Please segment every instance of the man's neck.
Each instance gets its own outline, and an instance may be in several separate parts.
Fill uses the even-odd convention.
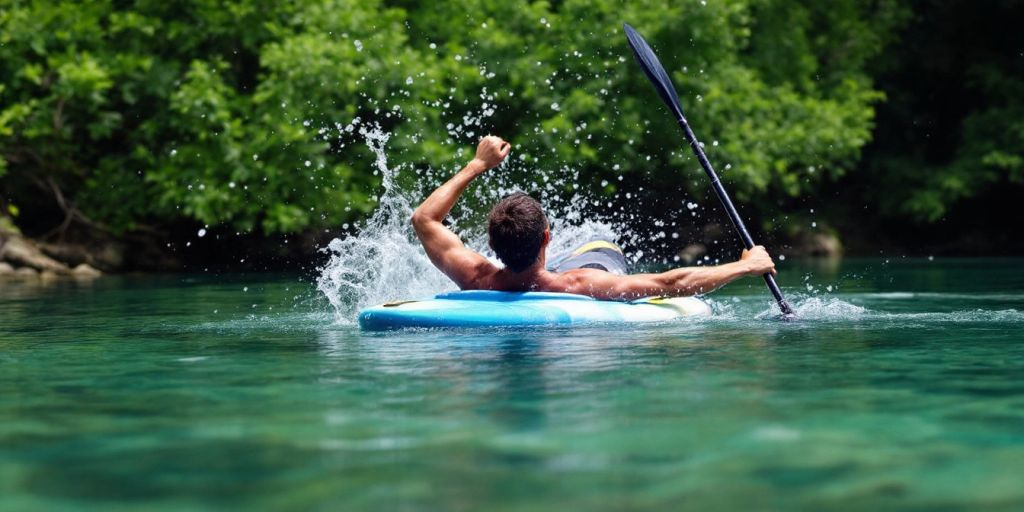
[[[502,288],[517,289],[527,291],[542,288],[545,283],[550,279],[552,273],[545,268],[545,259],[543,256],[534,264],[520,272],[513,272],[507,268],[500,271],[503,275],[501,281]]]

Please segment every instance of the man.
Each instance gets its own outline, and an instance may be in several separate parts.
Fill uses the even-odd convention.
[[[499,137],[489,136],[481,140],[473,160],[447,182],[434,191],[414,212],[412,220],[415,231],[432,263],[464,290],[539,291],[575,293],[608,300],[627,300],[652,296],[685,296],[706,293],[743,276],[759,276],[767,272],[775,273],[774,263],[761,245],[744,251],[738,261],[716,266],[676,268],[662,273],[625,275],[625,261],[618,247],[608,242],[595,242],[575,251],[571,257],[548,269],[545,253],[551,234],[539,202],[522,193],[513,194],[501,200],[490,213],[488,226],[489,244],[505,267],[500,268],[481,255],[465,247],[457,235],[443,225],[443,220],[472,180],[500,164],[511,151],[511,145]]]

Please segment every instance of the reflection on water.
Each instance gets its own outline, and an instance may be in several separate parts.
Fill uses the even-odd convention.
[[[721,315],[701,321],[622,327],[444,330],[365,333],[339,323],[309,282],[290,276],[175,276],[104,278],[87,285],[62,281],[40,287],[0,285],[0,510],[109,509],[116,504],[149,509],[554,509],[630,510],[701,509],[1022,509],[1024,493],[1018,476],[1024,471],[1024,280],[1017,261],[969,260],[946,262],[849,261],[829,273],[791,266],[781,278],[805,319],[793,324],[758,318],[771,304],[756,281],[731,286],[714,297]]]

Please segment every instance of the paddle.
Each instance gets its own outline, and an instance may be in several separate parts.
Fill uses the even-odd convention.
[[[710,179],[716,193],[747,249],[753,248],[755,244],[722,184],[707,158],[695,135],[684,116],[676,91],[668,75],[653,51],[640,34],[635,31],[628,23],[623,25],[629,44],[633,51],[637,61],[661,98],[675,116],[699,162]],[[791,308],[785,300],[772,274],[766,272],[763,276],[769,289],[776,300],[783,315],[782,319],[791,320],[796,318]]]

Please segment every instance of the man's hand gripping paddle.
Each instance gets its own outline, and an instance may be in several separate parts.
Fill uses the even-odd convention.
[[[633,51],[637,61],[661,98],[675,117],[694,153],[711,181],[715,191],[747,249],[753,248],[755,244],[727,193],[697,140],[684,115],[674,87],[668,75],[653,51],[643,38],[628,24],[623,25],[629,44]],[[785,300],[772,274],[766,272],[763,276],[768,287],[778,304],[784,320],[794,320],[796,317],[791,308]]]

